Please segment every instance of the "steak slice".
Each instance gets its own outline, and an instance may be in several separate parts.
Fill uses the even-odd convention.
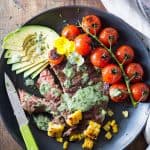
[[[72,65],[65,61],[62,63],[58,65],[52,67],[57,77],[60,82],[61,85],[64,92],[70,95],[74,95],[74,94],[79,88],[83,88],[89,85],[92,85],[99,82],[100,80],[100,76],[99,71],[96,70],[90,62],[88,58],[87,58],[82,66],[78,67],[76,65]],[[71,72],[72,70],[72,76],[70,77],[67,76],[67,70],[69,75],[69,71]]]
[[[45,100],[47,99],[37,97],[26,92],[26,91],[19,89],[19,91],[18,91],[21,104],[21,105],[25,111],[29,112],[27,113],[40,112],[45,112],[46,110],[49,106],[49,103]]]
[[[82,66],[78,67],[75,65],[68,64],[68,62],[66,61],[58,65],[52,67],[62,87],[64,93],[66,93],[71,97],[73,97],[77,91],[81,88],[86,88],[87,86],[91,86],[101,82],[100,71],[100,69],[94,68],[92,64],[90,62],[89,58],[86,58],[84,63]],[[94,120],[100,123],[102,123],[105,117],[105,116],[102,112],[102,110],[106,110],[108,102],[109,101],[104,101],[99,104],[95,106],[94,106],[88,111],[83,113],[83,120],[85,121],[82,121],[85,125],[81,125],[85,127],[88,121],[89,120]],[[108,96],[108,86],[106,83],[102,83],[102,86],[100,87],[100,91],[102,91],[104,95]],[[67,111],[62,111],[61,109],[61,114],[65,119],[70,113],[66,110]],[[66,86],[65,82],[71,82],[67,84],[69,86]],[[71,69],[72,70],[67,70],[67,69]]]
[[[19,93],[21,104],[24,109],[25,110],[30,113],[37,112],[47,112],[51,111],[52,112],[56,112],[57,110],[58,105],[61,103],[60,98],[62,91],[59,87],[60,86],[55,83],[54,77],[48,69],[44,69],[46,70],[42,71],[38,79],[36,84],[39,89],[41,94],[44,98],[37,97],[28,93],[23,90],[19,90]]]
[[[58,84],[56,84],[55,79],[55,78],[52,74],[50,70],[46,69],[41,72],[36,84],[39,89],[39,90],[41,94],[50,105],[50,109],[53,111],[56,111],[57,110],[57,106],[61,103],[61,97],[62,91]]]

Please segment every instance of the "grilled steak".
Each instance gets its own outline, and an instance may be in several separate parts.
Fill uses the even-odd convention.
[[[88,58],[86,58],[85,62],[82,66],[78,67],[76,65],[72,65],[65,61],[62,63],[53,67],[52,69],[53,69],[56,75],[59,80],[64,92],[65,93],[66,93],[71,97],[73,97],[79,89],[82,89],[96,84],[100,82],[100,70],[97,69],[93,67],[93,66]],[[105,117],[101,112],[101,111],[106,109],[108,101],[106,100],[95,106],[88,111],[86,111],[83,113],[83,117],[84,121],[83,121],[85,125],[81,125],[83,126],[86,126],[87,121],[90,120],[94,120],[102,123]],[[99,90],[101,93],[102,91],[104,95],[108,95],[108,85],[104,83],[102,83],[102,85]],[[61,109],[61,116],[62,114],[64,118],[67,118],[68,114],[69,114],[68,111],[62,111]],[[82,107],[80,104],[80,108]]]
[[[100,81],[100,76],[98,71],[93,67],[88,58],[87,58],[82,66],[78,67],[76,65],[72,65],[65,61],[62,63],[53,67],[53,69],[59,80],[64,92],[69,94],[72,95],[80,88],[86,87],[86,86],[95,84],[96,83]]]
[[[33,95],[31,95],[23,90],[19,90],[20,100],[21,100],[21,104],[24,109],[25,110],[30,113],[35,112],[42,112],[49,111],[56,112],[57,108],[57,107],[60,103],[60,97],[62,92],[58,85],[56,84],[55,83],[54,78],[51,73],[48,69],[44,69],[46,70],[42,71],[40,75],[38,80],[37,81],[37,87],[39,88],[41,95],[43,95],[44,98],[40,98]]]
[[[47,111],[45,110],[49,107],[49,103],[45,100],[47,99],[37,97],[28,93],[23,90],[19,90],[19,95],[22,107],[23,107],[23,109],[30,113],[37,112],[42,112]]]

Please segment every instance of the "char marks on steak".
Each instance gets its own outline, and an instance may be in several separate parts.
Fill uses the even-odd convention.
[[[63,71],[64,69],[68,64],[65,60],[63,63],[62,63],[58,65],[54,66],[53,66],[52,70],[53,69],[56,75],[59,80],[64,92],[70,94],[70,95],[74,95],[74,94],[79,88],[83,88],[87,86],[91,82],[92,85],[99,82],[100,80],[100,76],[99,74],[90,62],[90,61],[87,57],[85,61],[85,62],[82,66],[78,67],[76,65],[72,65],[70,64],[72,68],[75,73],[75,75],[70,79],[67,77]],[[71,86],[69,87],[65,87],[64,84],[66,80],[70,80],[71,82]],[[88,77],[87,81],[83,83],[82,81],[83,81],[82,77],[83,77],[86,72],[88,76]]]

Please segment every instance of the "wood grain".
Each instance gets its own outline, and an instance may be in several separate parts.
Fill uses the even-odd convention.
[[[5,35],[9,32],[15,29],[37,14],[51,8],[69,5],[82,5],[94,7],[99,8],[103,10],[105,10],[100,0],[0,0],[0,45],[2,42],[2,40]],[[5,127],[0,117],[0,150],[21,150],[21,148],[13,139],[10,135]],[[129,150],[144,150],[146,146],[146,144],[142,134],[141,135],[137,137],[137,139],[126,149]],[[1,54],[3,52],[1,51],[0,51]]]

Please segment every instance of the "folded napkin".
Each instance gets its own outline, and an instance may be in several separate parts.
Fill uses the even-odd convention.
[[[109,12],[116,15],[117,16],[121,18],[135,29],[139,32],[138,35],[144,39],[144,42],[149,49],[150,49],[150,25],[149,23],[146,19],[142,14],[138,8],[136,1],[137,0],[101,0],[101,1],[105,7],[108,11]],[[150,116],[149,115],[149,119],[148,119],[144,134],[145,136],[145,138],[148,144],[150,144]],[[150,145],[149,146],[147,149],[148,150],[150,150]]]

